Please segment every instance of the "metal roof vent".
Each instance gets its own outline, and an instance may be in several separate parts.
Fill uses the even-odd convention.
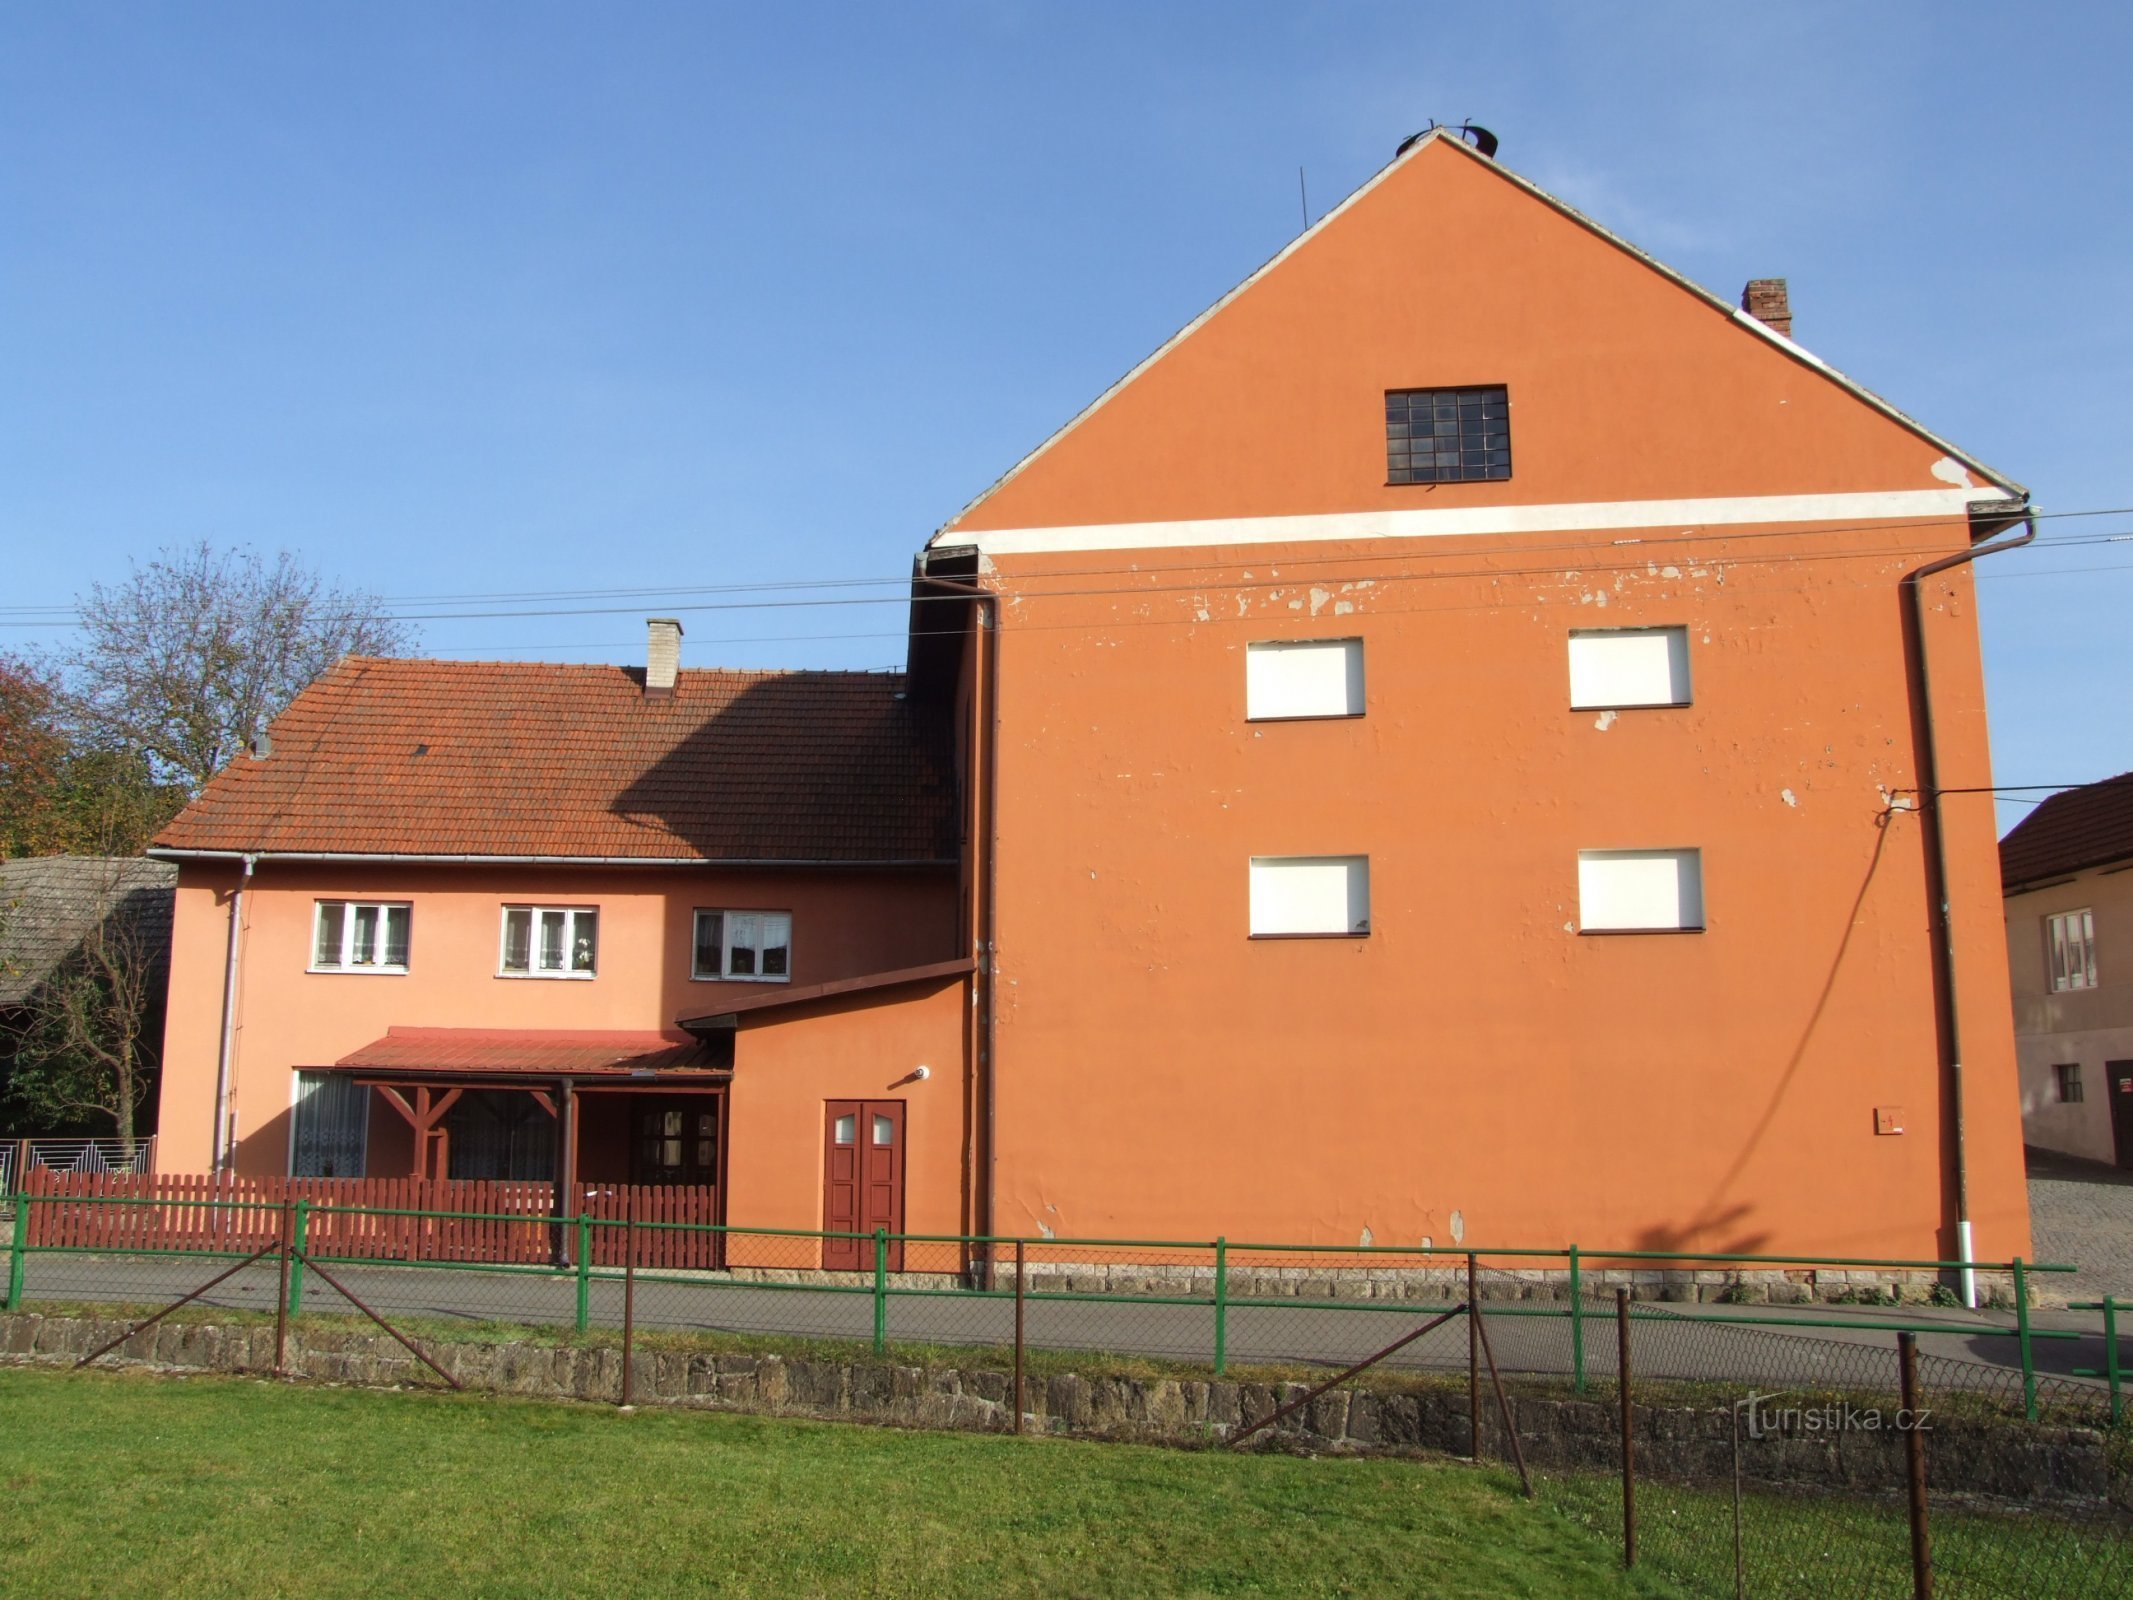
[[[1433,121],[1423,130],[1402,141],[1396,150],[1396,159],[1430,133],[1443,128],[1458,135],[1485,157],[1494,158],[1499,147],[1499,140],[1493,132],[1468,120],[1454,128]]]

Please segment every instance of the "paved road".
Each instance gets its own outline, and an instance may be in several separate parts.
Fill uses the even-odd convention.
[[[2030,1147],[2027,1153],[2034,1247],[2040,1260],[2077,1263],[2081,1270],[2070,1278],[2054,1279],[2051,1289],[2082,1300],[2108,1293],[2133,1298],[2133,1171]]]
[[[1776,1388],[1829,1384],[1872,1389],[1895,1388],[1894,1336],[1868,1327],[1807,1327],[1805,1320],[1869,1323],[1889,1314],[1824,1307],[1802,1309],[1673,1306],[1639,1319],[1632,1334],[1636,1367],[1642,1374]],[[861,1341],[871,1338],[874,1307],[869,1293],[771,1287],[703,1277],[678,1281],[639,1277],[635,1316],[643,1329],[777,1334]],[[569,1274],[363,1265],[330,1269],[356,1295],[384,1315],[461,1323],[569,1324],[575,1316],[576,1281]],[[1271,1362],[1346,1365],[1385,1346],[1429,1318],[1429,1309],[1389,1302],[1334,1310],[1242,1304],[1228,1311],[1227,1352],[1232,1364]],[[1031,1346],[1112,1351],[1202,1363],[1213,1357],[1213,1307],[1077,1301],[1038,1295],[1026,1302],[1026,1337]],[[227,1263],[186,1259],[31,1254],[27,1261],[25,1301],[162,1304],[195,1288]],[[918,1293],[889,1296],[886,1325],[892,1341],[1004,1346],[1012,1341],[1012,1299]],[[1907,1308],[1904,1317],[1943,1329],[1921,1337],[1922,1354],[1948,1358],[1950,1366],[1928,1363],[1927,1384],[1999,1385],[2019,1362],[2014,1339],[1995,1334],[2009,1319]],[[1499,1364],[1511,1372],[1567,1374],[1573,1362],[1570,1319],[1505,1304],[1488,1310],[1487,1327]],[[1463,1369],[1468,1355],[1465,1325],[1457,1319],[1412,1344],[1388,1364],[1414,1369]],[[263,1261],[203,1297],[212,1306],[271,1311],[278,1287],[274,1265]],[[2101,1339],[2092,1332],[2081,1341],[2039,1341],[2036,1364],[2045,1373],[2101,1364]],[[1614,1320],[1597,1305],[1582,1325],[1587,1372],[1605,1373],[1615,1364]],[[619,1327],[624,1304],[621,1282],[602,1278],[592,1284],[588,1314],[596,1326]],[[354,1308],[313,1273],[303,1291],[306,1311],[346,1313]],[[1769,1317],[1775,1326],[1743,1326],[1721,1320],[1744,1313]],[[2062,1326],[2093,1325],[2095,1318],[2048,1318]]]

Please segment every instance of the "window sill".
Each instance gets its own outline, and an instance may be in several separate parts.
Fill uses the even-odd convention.
[[[1609,928],[1579,928],[1578,937],[1602,937],[1701,934],[1707,931],[1703,925],[1687,927]]]
[[[1362,940],[1371,937],[1368,930],[1354,932],[1254,932],[1247,935],[1250,941],[1325,940]]]
[[[1320,721],[1362,720],[1367,713],[1358,711],[1335,713],[1307,713],[1291,715],[1248,716],[1245,720],[1248,725]]]
[[[786,984],[791,982],[791,974],[771,975],[711,975],[692,972],[690,981],[700,983]]]
[[[313,965],[304,969],[308,975],[393,976],[405,976],[411,970],[405,965],[396,966],[378,965],[324,967]]]
[[[1693,700],[1685,699],[1676,701],[1667,701],[1615,703],[1570,703],[1569,710],[1574,713],[1605,711],[1624,711],[1650,709],[1676,709],[1687,708],[1693,705]]]
[[[536,980],[591,981],[598,975],[594,972],[571,971],[567,972],[500,972],[495,975],[501,979],[516,981]]]

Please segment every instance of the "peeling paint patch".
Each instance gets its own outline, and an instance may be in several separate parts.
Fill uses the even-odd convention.
[[[1047,1223],[1040,1219],[1036,1224],[1041,1237],[1048,1239],[1056,1237],[1054,1229]]]
[[[1961,464],[1950,457],[1944,455],[1931,466],[1930,472],[1935,479],[1962,488],[1976,487],[1970,474]]]
[[[1313,586],[1309,591],[1310,614],[1315,618],[1332,598],[1331,592],[1319,586]]]
[[[1678,579],[1681,575],[1679,567],[1672,565],[1666,565],[1660,569],[1660,576],[1667,579]]]
[[[1456,1209],[1451,1213],[1449,1224],[1452,1239],[1455,1245],[1463,1242],[1465,1227],[1462,1211]]]
[[[1333,608],[1335,616],[1345,616],[1354,612],[1354,603],[1346,600],[1336,601]]]
[[[1596,730],[1604,732],[1609,730],[1618,718],[1618,712],[1612,709],[1601,712],[1594,724]]]
[[[1780,796],[1783,802],[1789,807],[1797,807],[1798,801],[1794,792],[1788,787],[1781,789]]]
[[[1361,1247],[1368,1248],[1372,1246],[1374,1242],[1373,1230],[1366,1224],[1361,1231],[1360,1242]]]

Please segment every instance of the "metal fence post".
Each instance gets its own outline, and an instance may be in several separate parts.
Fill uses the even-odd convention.
[[[1617,1288],[1618,1381],[1620,1416],[1625,1567],[1634,1568],[1636,1561],[1636,1532],[1632,1378],[1629,1302],[1629,1290]]]
[[[1013,1402],[1014,1409],[1013,1432],[1019,1435],[1023,1430],[1024,1402],[1025,1304],[1025,1243],[1019,1237],[1015,1242]]]
[[[576,1219],[576,1273],[575,1330],[578,1335],[584,1335],[589,1327],[591,1248],[591,1217],[582,1211]]]
[[[2012,1260],[2013,1283],[2016,1306],[2017,1332],[2021,1368],[2023,1379],[2026,1419],[2033,1422],[2037,1419],[2036,1375],[2033,1357],[2025,1263],[2019,1256]]]
[[[1581,1298],[1581,1266],[1579,1248],[1574,1243],[1568,1249],[1568,1261],[1574,1395],[1583,1395],[1586,1389]]]
[[[620,1406],[625,1409],[632,1408],[633,1392],[634,1313],[634,1286],[636,1243],[636,1193],[634,1185],[629,1191],[626,1203],[625,1230],[625,1294]]]
[[[308,1226],[310,1207],[307,1199],[300,1198],[295,1202],[294,1213],[293,1246],[294,1258],[290,1264],[287,1304],[288,1315],[293,1318],[301,1313],[305,1266],[304,1255],[308,1246]]]
[[[1466,1261],[1467,1295],[1467,1321],[1469,1336],[1469,1375],[1470,1459],[1478,1463],[1481,1459],[1481,1415],[1479,1403],[1479,1313],[1476,1262],[1473,1253],[1468,1253]]]
[[[34,1203],[26,1192],[23,1173],[17,1172],[15,1183],[14,1218],[9,1250],[6,1308],[10,1311],[20,1311],[23,1297],[26,1238],[30,1225],[30,1210]]]
[[[1916,1336],[1909,1332],[1898,1333],[1900,1364],[1901,1403],[1903,1410],[1914,1600],[1932,1600],[1933,1583],[1928,1520],[1926,1463],[1923,1431],[1917,1426],[1919,1411]]]
[[[2115,1321],[2116,1306],[2113,1296],[2106,1294],[2102,1297],[2103,1329],[2105,1344],[2105,1373],[2108,1381],[2110,1401],[2110,1416],[2114,1426],[2120,1421],[2122,1413],[2121,1390],[2121,1371]]]
[[[276,1310],[275,1353],[274,1370],[277,1377],[284,1371],[288,1312],[291,1295],[291,1277],[294,1219],[293,1204],[285,1195],[280,1208],[278,1235],[279,1279]]]
[[[1226,1372],[1227,1296],[1227,1253],[1226,1236],[1215,1239],[1213,1374],[1219,1378]]]
[[[884,1353],[886,1348],[887,1272],[886,1246],[887,1238],[885,1227],[877,1226],[874,1232],[873,1339],[873,1350],[876,1355]]]

